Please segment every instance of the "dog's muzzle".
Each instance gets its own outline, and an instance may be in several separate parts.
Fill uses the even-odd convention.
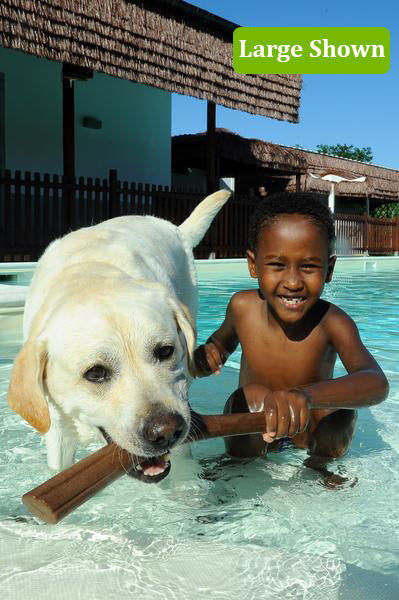
[[[182,416],[178,412],[166,413],[162,410],[151,415],[142,421],[139,430],[139,435],[142,441],[143,447],[148,456],[141,456],[131,455],[132,461],[132,465],[127,474],[140,480],[147,483],[157,483],[166,477],[171,469],[170,458],[170,450],[180,442],[184,440],[188,432],[188,424]],[[113,441],[110,435],[100,426],[100,430],[105,440],[109,443]]]

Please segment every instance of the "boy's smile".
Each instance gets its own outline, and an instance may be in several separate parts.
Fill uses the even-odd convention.
[[[325,282],[330,282],[335,262],[335,257],[329,257],[329,252],[327,235],[321,227],[305,216],[298,214],[283,214],[263,227],[260,231],[256,253],[248,251],[248,265],[251,276],[258,279],[260,291],[277,319],[288,324],[298,323],[316,303],[322,293]]]
[[[300,310],[300,309],[306,300],[306,296],[296,296],[280,295],[279,297],[283,305],[289,310]]]

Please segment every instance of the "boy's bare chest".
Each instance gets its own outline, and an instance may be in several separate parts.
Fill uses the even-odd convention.
[[[251,381],[263,383],[273,389],[284,389],[288,387],[308,384],[312,382],[331,378],[336,356],[322,327],[318,326],[301,339],[290,339],[281,331],[277,329],[259,321],[253,323],[249,321],[241,323],[237,331],[242,349],[241,384]]]

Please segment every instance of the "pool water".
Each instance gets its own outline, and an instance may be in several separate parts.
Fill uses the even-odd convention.
[[[0,359],[0,469],[0,587],[3,598],[108,600],[128,598],[178,600],[210,598],[325,600],[398,600],[399,594],[399,437],[397,433],[399,386],[399,310],[398,306],[399,270],[387,272],[338,273],[323,295],[346,310],[356,320],[365,343],[384,369],[390,381],[390,398],[376,407],[360,410],[356,434],[349,454],[333,465],[333,469],[358,483],[338,490],[324,489],[317,474],[301,466],[306,451],[291,449],[243,464],[231,464],[223,455],[223,440],[202,441],[191,446],[191,457],[185,451],[174,458],[170,476],[158,485],[145,485],[124,476],[55,526],[44,525],[29,514],[21,503],[21,495],[50,477],[41,437],[8,409],[5,398],[11,363],[18,345],[7,337],[7,346]],[[226,276],[221,273],[200,279],[199,303],[199,342],[203,342],[221,322],[229,298],[235,291],[254,286],[256,282],[243,275]],[[191,403],[200,413],[221,413],[227,396],[237,387],[240,353],[236,350],[220,375],[195,381],[191,389]],[[341,364],[337,364],[335,376],[345,374]]]

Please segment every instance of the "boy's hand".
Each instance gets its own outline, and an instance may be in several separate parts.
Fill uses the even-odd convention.
[[[285,437],[292,437],[305,430],[308,424],[310,415],[309,400],[304,391],[300,389],[282,390],[273,392],[269,390],[263,385],[250,383],[244,386],[243,389],[250,412],[258,412],[265,410],[266,432],[263,436],[264,441],[268,443],[272,442],[277,439]]]
[[[200,345],[194,352],[195,376],[200,377],[215,374],[219,375],[224,362],[224,357],[213,342]]]

